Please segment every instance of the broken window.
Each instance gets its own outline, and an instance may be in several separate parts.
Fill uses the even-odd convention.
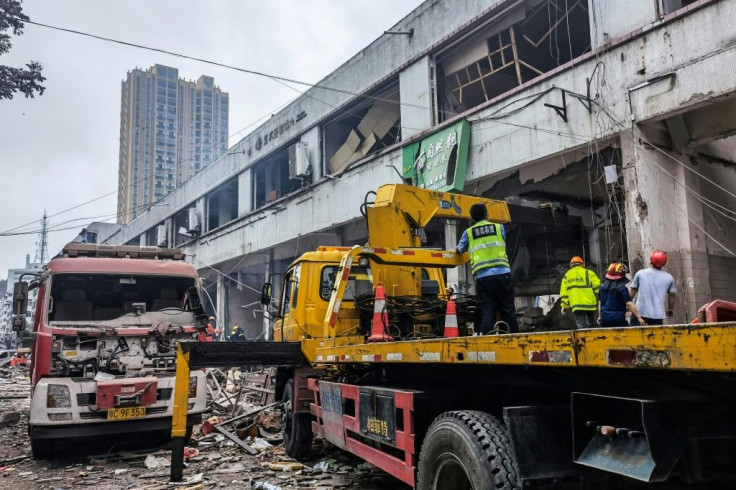
[[[199,235],[200,231],[199,221],[195,205],[191,203],[191,205],[177,212],[173,217],[174,246],[177,247],[195,238]]]
[[[253,200],[254,209],[257,209],[268,203],[272,202],[301,188],[308,180],[296,174],[296,168],[290,168],[290,150],[296,146],[300,152],[302,149],[299,143],[280,149],[253,168]],[[291,150],[293,157],[296,150]]]
[[[448,51],[436,57],[439,105],[439,120],[442,121],[488,101],[577,57],[590,50],[590,38],[588,12],[588,0],[528,0],[491,22],[479,32],[458,42]]]
[[[533,305],[535,297],[558,294],[562,276],[571,257],[580,256],[584,258],[586,266],[601,276],[611,262],[624,260],[628,255],[626,244],[624,192],[621,174],[621,154],[618,148],[608,147],[587,156],[579,154],[580,159],[571,161],[568,154],[564,160],[556,158],[523,167],[509,176],[495,182],[485,196],[507,201],[513,221],[506,226],[506,241],[515,281],[516,297],[528,297]]]
[[[164,223],[162,222],[155,226],[154,226],[145,232],[145,246],[161,246],[162,241],[166,241],[166,234],[162,230],[164,227]]]
[[[131,314],[134,323],[136,317],[133,313],[153,312],[168,308],[184,309],[187,291],[196,285],[194,279],[189,277],[163,277],[99,274],[56,274],[52,280],[48,317],[50,322],[71,321],[108,321]],[[173,321],[170,314],[168,321]]]
[[[364,97],[354,104],[340,111],[340,115],[323,126],[323,148],[324,160],[327,164],[326,173],[333,174],[345,169],[358,160],[368,155],[400,141],[400,101],[398,79]]]
[[[238,212],[238,180],[237,176],[221,186],[206,196],[207,206],[207,230],[211,231],[237,218]]]

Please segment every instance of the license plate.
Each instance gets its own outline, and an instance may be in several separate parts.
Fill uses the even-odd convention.
[[[111,408],[107,410],[107,420],[126,420],[145,417],[146,413],[146,408],[143,406],[138,406],[134,407]]]

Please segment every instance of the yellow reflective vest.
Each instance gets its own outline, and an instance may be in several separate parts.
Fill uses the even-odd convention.
[[[501,225],[487,221],[481,221],[467,229],[468,242],[472,273],[475,274],[480,270],[492,267],[510,267],[506,251],[506,244],[501,229]]]
[[[575,266],[568,270],[562,280],[560,291],[562,309],[570,309],[573,311],[597,311],[598,306],[598,296],[600,284],[600,280],[594,272],[581,266]]]

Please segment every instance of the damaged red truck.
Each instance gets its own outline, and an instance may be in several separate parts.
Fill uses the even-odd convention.
[[[147,439],[157,436],[167,437],[171,426],[177,342],[181,340],[195,340],[206,324],[200,293],[201,285],[195,268],[183,261],[183,254],[179,250],[142,247],[91,245],[75,243],[65,246],[60,258],[53,259],[29,286],[38,290],[33,330],[31,378],[32,392],[29,426],[33,457],[40,458],[52,456],[57,440],[82,437],[145,433]],[[192,372],[189,385],[187,429],[199,422],[206,405],[205,375],[202,371]],[[24,311],[28,285],[21,281],[14,294],[15,311]],[[14,325],[19,332],[24,326],[22,318],[16,317]]]

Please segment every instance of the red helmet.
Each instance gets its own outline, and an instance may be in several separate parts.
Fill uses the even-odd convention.
[[[627,266],[619,262],[613,262],[608,268],[606,272],[606,278],[613,280],[617,280],[623,278],[628,271]]]
[[[651,254],[650,259],[651,263],[654,267],[661,268],[665,266],[667,262],[667,256],[665,252],[660,250],[654,250]]]

